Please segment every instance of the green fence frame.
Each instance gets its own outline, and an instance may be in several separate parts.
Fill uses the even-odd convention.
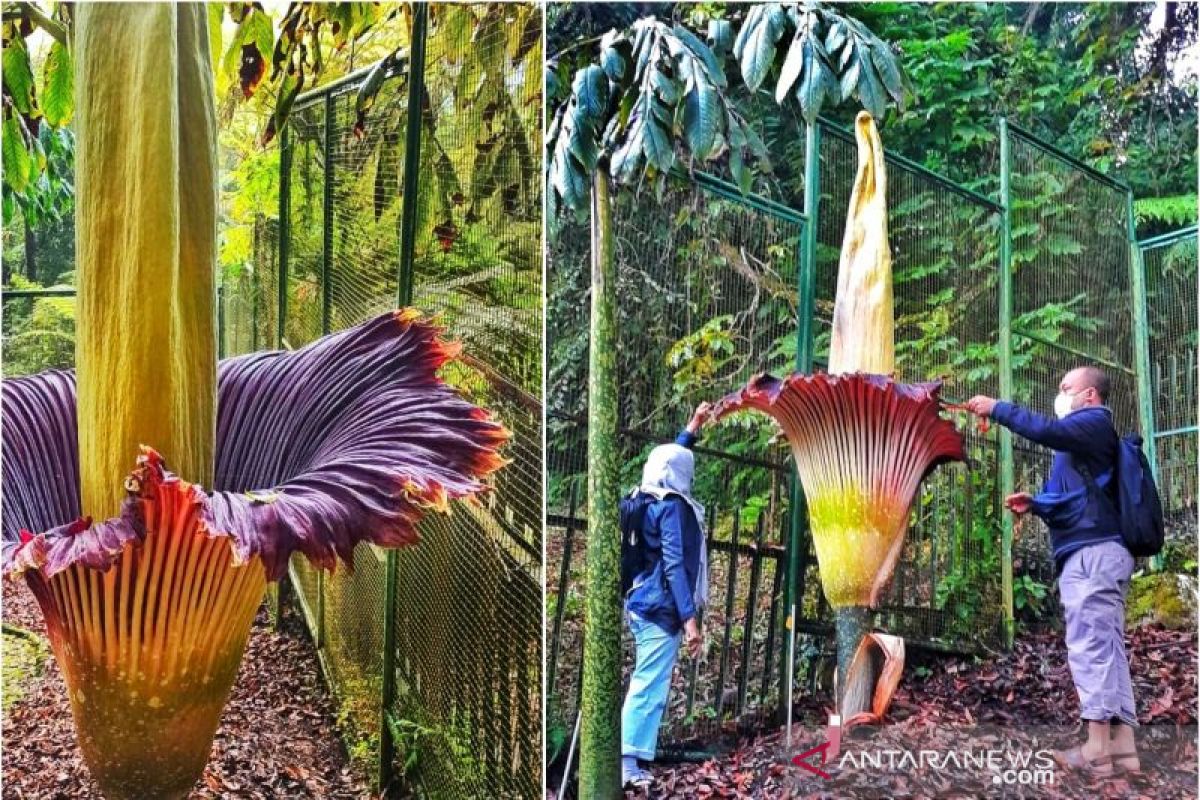
[[[382,592],[378,595],[375,583],[358,588],[343,581],[340,591],[332,577],[293,562],[289,569],[290,585],[281,584],[281,592],[296,600],[314,640],[326,681],[339,696],[347,689],[339,684],[339,659],[337,623],[326,608],[327,594],[331,602],[338,591],[369,599],[372,610],[378,603],[380,616],[370,624],[382,634],[379,675],[372,665],[369,686],[353,688],[354,697],[361,699],[363,690],[371,692],[377,714],[377,730],[379,762],[375,782],[381,791],[393,783],[402,757],[400,741],[406,737],[410,747],[414,720],[400,719],[404,704],[398,678],[409,679],[403,662],[415,656],[405,653],[405,635],[398,615],[405,604],[398,590],[402,574],[414,568],[409,557],[392,549],[376,553],[356,553],[356,562],[371,570],[375,581],[382,572]],[[297,164],[298,134],[293,127],[305,112],[326,115],[307,131],[324,168],[323,182],[306,190],[305,196],[321,202],[320,212],[309,220],[309,225],[320,225],[319,262],[313,261],[312,241],[305,249],[310,276],[316,276],[310,265],[319,263],[319,279],[309,279],[320,293],[320,331],[329,334],[335,327],[335,284],[353,277],[337,264],[340,241],[334,238],[342,224],[335,191],[339,181],[348,179],[343,168],[336,167],[341,145],[338,136],[346,137],[345,120],[337,117],[334,107],[341,107],[374,68],[374,64],[299,96],[292,110],[291,121],[281,130],[279,221],[277,252],[276,344],[284,349],[300,343],[287,341],[295,313],[289,314],[289,295],[300,275],[290,275],[295,269],[291,245],[300,223],[293,215],[295,182],[302,179]],[[387,234],[396,237],[395,266],[395,302],[402,307],[422,303],[421,255],[418,251],[419,196],[423,189],[422,151],[428,93],[426,80],[437,56],[425,56],[430,42],[437,41],[428,4],[414,4],[409,50],[392,57],[383,83],[396,85],[405,96],[396,100],[405,127],[398,141],[389,138],[383,146],[390,149],[403,148],[397,228]],[[513,509],[503,509],[503,498],[499,509],[479,512],[468,525],[477,525],[485,517],[508,537],[496,547],[519,553],[523,563],[541,564],[540,544],[511,531],[520,522],[501,518]],[[536,398],[524,397],[528,391],[474,358],[471,365],[484,371],[487,381],[507,388],[506,395],[521,396],[540,420],[541,410]],[[540,741],[526,735],[520,744],[523,782],[528,764],[542,765],[536,753],[531,759],[529,747],[540,753]],[[439,779],[423,790],[434,796],[462,796],[447,786],[455,781]],[[498,714],[515,701],[493,686]],[[510,657],[521,658],[517,644],[492,643],[487,646],[517,654]],[[540,698],[540,679],[519,699]],[[529,675],[541,670],[540,652],[535,665],[527,664]],[[477,764],[484,761],[482,754],[465,755]],[[490,720],[487,729],[503,727]],[[422,762],[440,763],[423,756]],[[512,745],[500,747],[508,754]]]
[[[1014,387],[1013,368],[1013,338],[1022,338],[1083,360],[1089,360],[1132,377],[1136,388],[1136,416],[1147,456],[1153,468],[1157,472],[1156,441],[1146,302],[1146,283],[1141,248],[1137,240],[1132,191],[1128,184],[1094,168],[1027,130],[1004,118],[999,118],[1000,156],[1000,202],[1003,208],[1002,242],[1002,300],[1000,309],[1003,329],[1001,337],[1004,395],[1011,396]],[[1012,218],[1014,205],[1012,185],[1012,144],[1016,140],[1032,146],[1092,180],[1104,185],[1124,198],[1124,235],[1128,249],[1129,310],[1131,317],[1131,337],[1132,365],[1119,363],[1087,349],[1051,341],[1013,326],[1013,309]],[[1003,525],[1004,549],[1004,585],[1006,612],[1006,641],[1011,646],[1013,634],[1012,517],[1005,513]],[[1001,475],[1004,494],[1015,492],[1015,462],[1011,433],[1002,429]],[[1151,568],[1157,567],[1157,560],[1151,560]]]
[[[1157,407],[1151,406],[1156,415],[1153,442],[1156,457],[1154,462],[1168,520],[1168,537],[1172,534],[1170,519],[1180,511],[1188,512],[1186,505],[1177,508],[1173,503],[1179,499],[1173,490],[1176,479],[1174,468],[1180,465],[1173,460],[1180,451],[1186,460],[1183,474],[1194,504],[1196,488],[1196,458],[1197,438],[1200,433],[1194,396],[1195,392],[1196,350],[1194,344],[1190,352],[1186,348],[1182,354],[1183,372],[1193,371],[1191,380],[1184,379],[1184,394],[1192,393],[1191,403],[1171,403],[1165,422],[1160,420]],[[1150,262],[1160,251],[1190,241],[1195,245],[1199,228],[1194,225],[1143,239],[1136,243],[1147,297],[1147,311],[1149,307]],[[1147,323],[1151,338],[1149,346],[1150,364],[1156,382],[1160,379],[1160,368],[1168,365],[1178,366],[1174,353],[1156,352],[1153,340],[1154,332]],[[1184,309],[1181,327],[1172,326],[1159,334],[1176,335],[1184,332],[1189,323],[1187,310],[1190,303],[1190,323],[1194,326],[1196,317],[1195,294],[1188,298],[1182,298]],[[1185,419],[1169,413],[1180,407],[1186,409]],[[1163,397],[1163,391],[1156,383],[1154,397],[1156,402]],[[1178,397],[1178,387],[1168,382],[1166,389]],[[1152,560],[1152,567],[1162,567],[1162,555]],[[1191,458],[1187,459],[1187,438],[1192,442]],[[1172,382],[1180,377],[1173,368],[1168,380]],[[1183,446],[1177,444],[1182,438]]]

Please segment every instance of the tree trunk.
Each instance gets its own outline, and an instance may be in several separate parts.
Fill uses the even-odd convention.
[[[31,281],[37,283],[38,281],[37,266],[37,244],[36,237],[32,228],[27,220],[23,218],[22,222],[24,233],[24,249],[25,277]]]
[[[620,743],[621,674],[621,611],[619,581],[620,539],[618,516],[619,473],[616,318],[617,314],[616,277],[608,175],[600,168],[592,180],[591,302],[588,401],[588,517],[586,605],[584,639],[579,797],[591,800],[608,800],[621,796]]]

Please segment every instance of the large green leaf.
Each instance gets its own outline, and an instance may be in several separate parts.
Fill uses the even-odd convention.
[[[801,75],[804,67],[806,34],[804,30],[798,29],[790,45],[780,72],[780,76],[776,86],[775,99],[778,104],[782,104]]]
[[[254,44],[265,62],[270,57],[274,47],[274,36],[270,16],[263,10],[256,9],[241,23],[244,29],[243,44]]]
[[[684,131],[688,145],[695,157],[700,160],[708,159],[713,153],[721,129],[721,103],[719,94],[712,85],[702,80],[697,80],[685,98]]]
[[[33,161],[26,147],[25,138],[20,120],[15,116],[9,116],[3,123],[3,140],[0,144],[5,182],[18,194],[23,194],[28,186],[33,170]]]
[[[771,4],[762,6],[755,6],[751,11],[735,43],[734,54],[738,60],[744,82],[752,90],[757,90],[766,78],[775,58],[775,47],[785,31],[787,23],[787,14],[780,5]]]
[[[825,101],[827,90],[833,83],[831,71],[827,67],[819,49],[820,46],[815,39],[810,39],[804,43],[804,74],[797,92],[797,99],[800,104],[802,115],[808,123],[816,120]]]
[[[857,49],[856,57],[859,68],[859,76],[855,87],[857,96],[865,109],[877,119],[882,119],[886,111],[886,98],[885,91],[877,75],[868,49],[861,47]]]
[[[675,36],[691,56],[701,62],[707,72],[708,79],[718,88],[723,88],[726,84],[724,72],[717,58],[709,47],[689,30],[680,25],[676,25],[673,30]]]
[[[6,42],[2,57],[3,83],[12,99],[12,104],[18,112],[28,115],[32,113],[34,104],[34,78],[27,49],[23,39],[18,37]]]
[[[607,77],[602,69],[595,65],[589,65],[578,72],[574,81],[573,92],[577,105],[582,112],[590,117],[599,118],[604,112],[608,104],[609,88]]]
[[[44,84],[41,98],[41,107],[46,120],[55,127],[69,123],[73,114],[73,66],[70,52],[66,46],[56,40],[52,44],[43,69]]]
[[[732,25],[728,20],[714,19],[708,22],[707,37],[709,46],[718,57],[724,57],[729,51],[733,43]]]
[[[661,172],[665,173],[671,170],[674,165],[674,153],[668,127],[662,121],[654,119],[651,114],[644,120],[642,142],[642,148],[648,163],[656,167]]]
[[[871,53],[873,64],[881,77],[884,85],[892,99],[903,109],[905,101],[905,91],[903,79],[894,53],[881,41],[876,40],[871,43]]]

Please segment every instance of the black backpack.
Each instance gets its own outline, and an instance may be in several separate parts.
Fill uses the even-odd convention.
[[[1150,557],[1160,553],[1164,546],[1165,528],[1161,500],[1148,460],[1142,448],[1143,440],[1139,434],[1130,434],[1119,438],[1115,465],[1105,490],[1100,492],[1113,508],[1120,522],[1123,543],[1134,557]],[[1097,485],[1086,469],[1079,470],[1093,485]]]
[[[1120,438],[1116,468],[1116,504],[1121,522],[1123,539],[1126,546],[1135,557],[1154,556],[1160,553],[1164,544],[1164,519],[1160,497],[1149,462],[1142,448],[1143,438],[1136,433]]]
[[[621,540],[621,560],[620,564],[621,594],[623,599],[633,587],[634,581],[649,564],[649,552],[651,548],[647,546],[643,534],[643,525],[647,510],[659,499],[650,494],[635,490],[620,500],[619,509]]]

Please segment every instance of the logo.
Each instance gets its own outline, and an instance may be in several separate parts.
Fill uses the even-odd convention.
[[[829,770],[835,768],[844,775],[860,772],[880,771],[897,773],[914,772],[940,772],[950,776],[955,773],[981,775],[993,785],[1043,786],[1055,784],[1054,764],[1050,750],[1006,746],[983,749],[974,748],[943,750],[928,749],[910,750],[901,748],[851,749],[841,752],[841,737],[835,734],[829,739],[793,756],[790,763],[809,774],[830,781],[833,776]]]
[[[806,770],[827,780],[831,778],[830,774],[821,769],[830,758],[828,752],[831,746],[831,742],[827,741],[802,753],[798,754],[792,758],[792,764]],[[808,759],[819,753],[820,761],[816,765],[809,763]]]

